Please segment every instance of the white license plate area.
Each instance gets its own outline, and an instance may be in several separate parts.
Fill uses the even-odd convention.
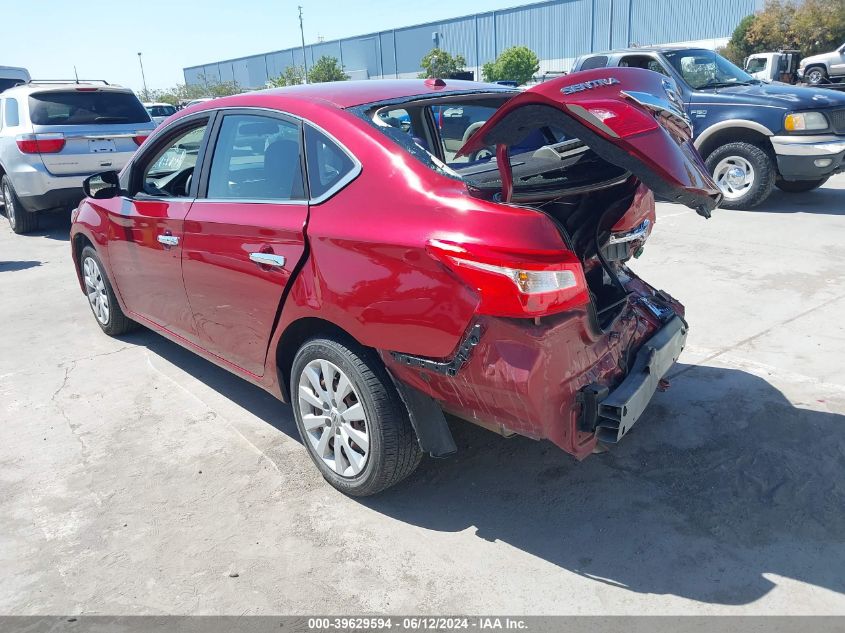
[[[89,153],[111,153],[116,151],[116,149],[114,141],[110,139],[89,139]]]

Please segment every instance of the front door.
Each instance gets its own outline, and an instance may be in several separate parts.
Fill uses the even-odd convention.
[[[196,343],[194,323],[182,281],[181,264],[184,220],[195,197],[194,169],[201,157],[209,122],[208,115],[187,120],[134,160],[130,174],[129,195],[109,201],[109,262],[117,288],[131,317],[140,317]]]
[[[308,214],[300,122],[270,111],[230,110],[217,123],[216,139],[199,197],[191,207],[185,222],[182,272],[201,347],[256,376],[262,376],[269,339],[291,274],[305,252],[305,230]]]

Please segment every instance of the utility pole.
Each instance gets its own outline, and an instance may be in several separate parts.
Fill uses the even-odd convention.
[[[301,42],[303,55],[304,75],[304,81],[307,85],[308,81],[308,75],[307,60],[306,56],[304,34],[303,25],[302,10],[302,6],[298,6],[299,14],[299,20],[301,36]]]
[[[149,95],[145,78],[144,69],[142,61],[142,52],[137,53],[138,57],[142,76],[142,78],[144,89],[144,101],[149,101]]]

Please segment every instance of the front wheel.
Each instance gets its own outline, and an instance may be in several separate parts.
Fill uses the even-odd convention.
[[[817,188],[823,185],[828,179],[826,176],[825,178],[814,180],[809,180],[791,181],[781,180],[776,183],[776,186],[781,190],[788,193],[803,193]]]
[[[751,208],[763,202],[770,194],[774,186],[777,174],[774,161],[768,153],[758,146],[745,142],[733,142],[717,148],[707,157],[705,162],[714,180],[723,193],[722,209],[740,209]]]
[[[125,316],[116,298],[110,282],[105,274],[105,270],[97,253],[91,246],[86,246],[80,256],[80,270],[82,274],[86,295],[95,318],[102,331],[111,336],[121,335],[135,329],[137,324]]]
[[[805,77],[808,84],[815,85],[819,85],[826,82],[827,78],[827,73],[825,68],[817,66],[807,70]]]
[[[341,492],[354,496],[366,496],[378,493],[396,484],[413,472],[421,458],[421,453],[405,406],[385,369],[375,354],[348,341],[331,338],[314,338],[305,342],[296,354],[291,370],[290,391],[295,420],[304,444],[312,460],[329,483]]]

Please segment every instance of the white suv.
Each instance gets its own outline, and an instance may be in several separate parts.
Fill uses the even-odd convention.
[[[0,93],[0,194],[10,226],[18,234],[36,229],[38,212],[72,209],[83,197],[82,182],[88,175],[107,170],[120,170],[155,127],[142,104],[131,90],[101,82],[31,81]]]

